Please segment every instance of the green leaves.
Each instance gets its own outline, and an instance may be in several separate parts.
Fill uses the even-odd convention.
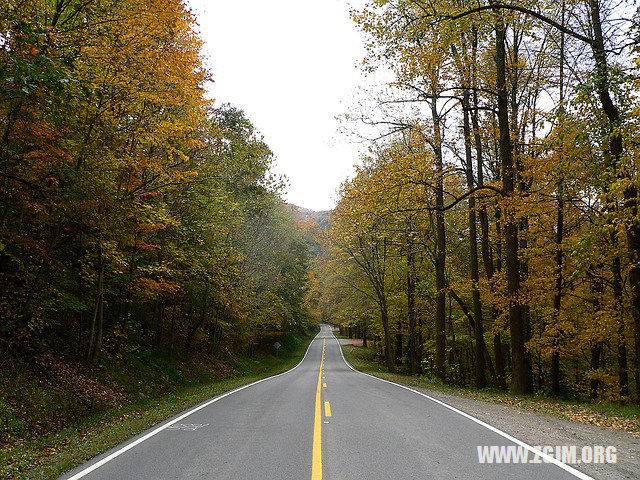
[[[226,104],[215,108],[205,97],[204,83],[211,77],[201,61],[201,42],[194,30],[195,20],[182,2],[134,0],[127,2],[38,2],[30,1],[0,5],[0,176],[0,315],[11,327],[0,334],[9,344],[18,337],[28,344],[42,344],[51,338],[66,338],[80,353],[92,339],[103,336],[112,349],[152,342],[155,348],[195,350],[224,342],[236,349],[254,331],[273,330],[298,327],[306,321],[302,303],[306,281],[306,247],[293,220],[279,197],[283,181],[272,174],[273,153],[241,110]]]

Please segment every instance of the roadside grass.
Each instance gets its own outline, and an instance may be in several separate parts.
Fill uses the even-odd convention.
[[[139,365],[133,364],[125,368],[142,369],[136,376],[137,381],[126,387],[134,400],[105,409],[93,415],[78,416],[73,424],[59,430],[44,434],[32,433],[4,444],[0,453],[0,478],[38,480],[53,479],[93,457],[174,415],[217,395],[252,382],[290,369],[300,361],[314,335],[301,338],[290,336],[280,349],[279,356],[263,355],[256,357],[236,356],[228,359],[226,365],[227,371],[221,373],[227,378],[214,378],[211,371],[196,365],[189,378],[184,378],[186,368],[176,368],[168,362],[161,366],[156,363],[166,377],[166,384],[157,384],[155,391],[153,384],[159,375],[145,377],[149,359],[142,358]],[[41,403],[45,405],[40,414],[53,414],[57,408],[65,408],[69,403],[54,408],[49,402],[61,400],[62,396],[54,391],[49,397],[42,398],[44,389],[32,387],[32,391],[39,392]],[[124,367],[116,372],[120,381],[130,380],[133,372],[125,372]],[[0,413],[7,407],[0,397]],[[151,362],[163,361],[155,358]]]
[[[477,390],[449,385],[423,375],[415,376],[399,373],[390,373],[376,360],[376,349],[350,345],[342,345],[344,356],[351,365],[358,370],[384,379],[408,386],[435,391],[456,396],[505,405],[521,410],[552,415],[568,420],[624,431],[640,438],[640,407],[635,405],[611,403],[580,403],[573,401],[554,399],[540,395],[533,395],[527,396],[515,395],[493,388]]]

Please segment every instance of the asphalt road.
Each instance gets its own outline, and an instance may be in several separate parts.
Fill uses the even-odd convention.
[[[214,398],[139,435],[61,477],[66,480],[161,479],[271,480],[444,479],[572,479],[589,477],[568,467],[551,463],[503,464],[479,464],[477,446],[510,445],[528,446],[490,426],[412,390],[355,371],[345,362],[339,345],[328,326],[323,326],[311,344],[302,362],[292,370]]]

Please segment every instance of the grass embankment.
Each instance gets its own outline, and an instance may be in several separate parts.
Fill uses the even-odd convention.
[[[103,356],[97,366],[76,366],[57,358],[40,359],[46,363],[50,378],[34,374],[33,367],[6,359],[0,363],[0,478],[40,480],[51,479],[160,422],[207,399],[253,381],[288,370],[300,361],[314,335],[298,337],[289,334],[283,341],[278,357],[263,354],[252,357],[228,355],[224,360],[195,360],[189,364],[146,352],[131,354],[126,360]]]
[[[342,345],[343,352],[348,362],[355,368],[363,372],[388,380],[408,386],[422,388],[462,397],[505,405],[521,410],[553,415],[570,420],[628,432],[635,436],[640,438],[640,407],[633,405],[625,405],[614,403],[581,403],[554,399],[538,395],[518,396],[499,390],[488,388],[481,390],[476,390],[448,385],[425,376],[412,376],[400,373],[390,373],[376,360],[376,352],[374,348],[367,348],[351,345]]]

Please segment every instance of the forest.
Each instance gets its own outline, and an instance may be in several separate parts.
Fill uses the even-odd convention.
[[[281,198],[282,180],[270,173],[274,155],[242,111],[230,105],[216,105],[204,92],[211,75],[203,64],[193,16],[179,0],[60,2],[9,2],[0,7],[0,94],[2,166],[0,172],[0,352],[33,356],[41,346],[61,346],[94,361],[104,349],[115,352],[143,345],[173,353],[178,350],[187,357],[195,350],[217,351],[222,343],[240,349],[268,332],[289,331],[306,324],[302,308],[307,262],[306,248],[289,209]]]
[[[386,88],[375,94],[351,115],[351,121],[367,124],[372,133],[363,137],[370,147],[353,177],[342,184],[336,208],[322,237],[323,253],[314,263],[310,303],[315,316],[341,324],[343,333],[375,342],[380,360],[388,370],[427,375],[441,382],[478,388],[489,386],[519,394],[538,394],[581,400],[640,402],[640,220],[637,201],[640,184],[640,19],[637,3],[594,0],[500,2],[378,0],[351,11],[366,41],[365,71],[390,75]]]
[[[181,392],[187,387],[279,369],[311,330],[303,302],[307,285],[308,248],[291,207],[283,199],[285,179],[271,173],[275,155],[241,109],[210,98],[211,71],[204,62],[194,16],[181,0],[82,1],[66,0],[46,1],[0,1],[0,443],[12,459],[0,458],[1,478],[35,478],[25,472],[43,457],[74,441],[84,456],[100,452],[99,435],[70,430],[64,442],[52,435],[66,428],[93,428],[111,414],[117,428],[145,429],[154,421],[125,427],[133,407],[148,415],[150,398],[174,403],[163,415],[191,406]],[[275,359],[274,341],[280,341],[284,353]],[[73,464],[64,463],[57,470],[54,477]],[[34,450],[20,453],[22,443]]]

